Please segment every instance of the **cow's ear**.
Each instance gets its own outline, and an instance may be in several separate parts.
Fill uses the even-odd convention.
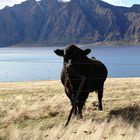
[[[88,55],[91,51],[91,49],[85,49],[84,52],[85,55]]]
[[[64,50],[60,50],[58,49],[53,51],[59,56],[64,56]]]

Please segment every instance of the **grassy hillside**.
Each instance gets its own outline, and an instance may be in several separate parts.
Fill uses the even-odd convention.
[[[62,86],[60,81],[46,81],[36,82],[14,83],[1,83],[0,86],[0,140],[53,140],[57,139],[70,140],[92,140],[94,139],[99,140],[103,139],[118,140],[138,140],[140,136],[140,78],[133,78],[121,79],[116,78],[112,79],[108,79],[105,84],[105,89],[103,101],[104,111],[98,111],[97,106],[97,98],[96,93],[91,93],[88,99],[84,108],[83,115],[83,120],[78,120],[72,117],[72,120],[67,128],[64,128],[64,125],[68,116],[71,106],[69,101],[64,92],[63,86]]]

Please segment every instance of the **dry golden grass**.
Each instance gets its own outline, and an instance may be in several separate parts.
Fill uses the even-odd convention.
[[[1,83],[0,86],[0,140],[54,140],[58,139],[67,140],[67,139],[72,140],[94,140],[92,139],[100,140],[104,139],[117,140],[139,140],[140,136],[139,131],[140,133],[140,78],[128,78],[124,79],[114,78],[108,78],[105,84],[105,88],[103,101],[104,111],[98,111],[97,106],[98,101],[97,100],[96,93],[91,93],[88,99],[84,108],[83,114],[84,118],[83,120],[78,120],[73,117],[68,128],[64,128],[64,125],[68,116],[71,106],[69,101],[65,94],[62,86],[60,81],[48,81],[34,82],[12,83]]]

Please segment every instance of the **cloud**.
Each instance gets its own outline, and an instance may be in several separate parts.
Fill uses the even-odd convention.
[[[15,4],[19,4],[27,0],[0,0],[0,9],[4,8],[6,6],[13,6]],[[35,0],[38,1],[40,0]]]
[[[20,3],[26,0],[0,0],[0,4],[7,5],[12,5],[16,3]]]
[[[113,5],[115,5],[119,6],[123,5],[123,0],[102,0]]]
[[[9,6],[13,6],[15,4],[19,4],[24,1],[27,1],[25,0],[0,0],[0,9],[4,8],[6,5]],[[126,0],[101,0],[104,1],[113,5],[122,6],[129,6],[126,4],[130,3]],[[68,2],[72,0],[70,0],[57,0],[63,2]],[[37,0],[39,1],[41,0]]]
[[[57,1],[66,2],[70,2],[72,0],[59,0]]]
[[[24,1],[26,0],[0,0],[0,8],[4,8],[6,6],[13,6],[15,4],[19,4]]]
[[[27,0],[0,0],[0,9],[4,8],[6,6],[13,6],[15,4],[20,4],[22,2]],[[69,2],[71,0],[58,0],[64,2]],[[41,0],[36,0],[39,1]]]

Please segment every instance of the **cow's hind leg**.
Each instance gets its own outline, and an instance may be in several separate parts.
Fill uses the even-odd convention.
[[[101,89],[97,91],[98,93],[98,108],[99,110],[103,110],[102,103],[103,93],[103,89]]]
[[[82,92],[79,97],[78,100],[77,105],[78,103],[78,118],[82,118],[82,110],[86,100],[89,94],[90,93]]]

